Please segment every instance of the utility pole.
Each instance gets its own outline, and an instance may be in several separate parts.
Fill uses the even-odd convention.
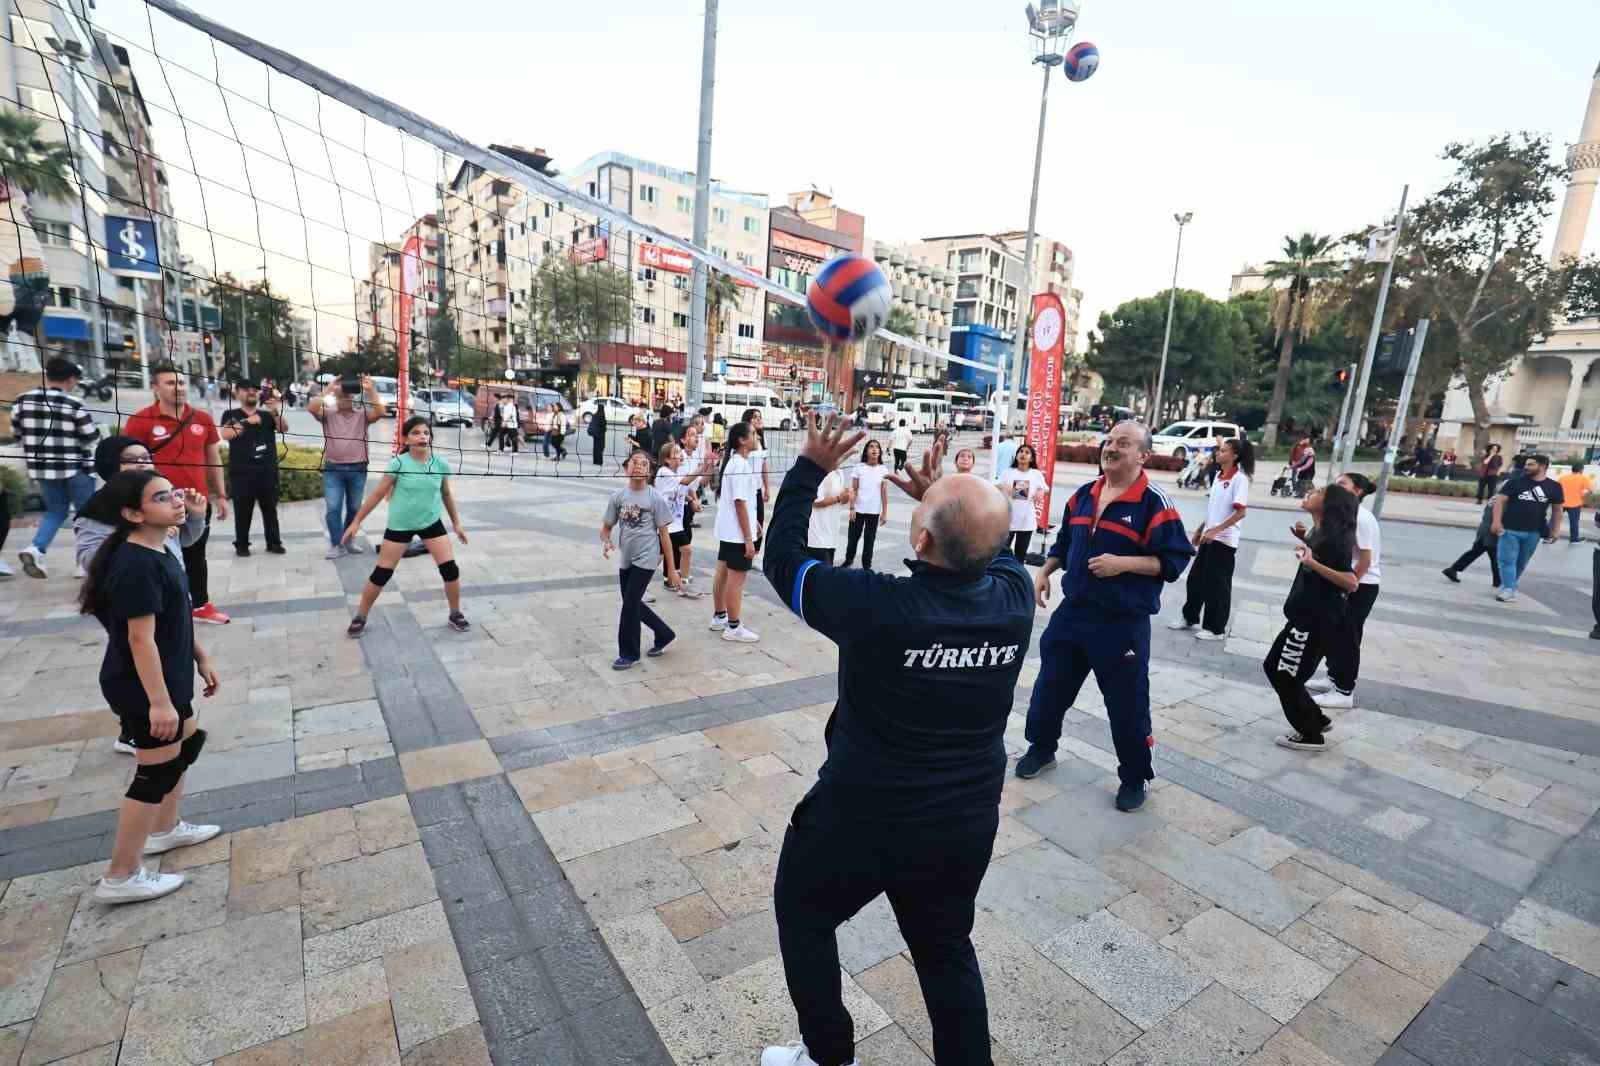
[[[1356,440],[1360,437],[1365,401],[1372,373],[1376,349],[1382,325],[1382,321],[1393,272],[1395,259],[1399,253],[1404,224],[1404,215],[1409,189],[1408,183],[1403,189],[1397,213],[1392,247],[1386,264],[1357,382],[1351,425],[1343,444],[1342,454],[1334,457],[1334,473],[1335,477],[1353,462]]]
[[[1372,509],[1373,515],[1380,518],[1392,469],[1397,459],[1399,446],[1404,434],[1406,415],[1415,379],[1422,355],[1430,320],[1423,317],[1417,324],[1407,369],[1397,403],[1395,418],[1381,467]]]
[[[1023,258],[1022,283],[1018,292],[1014,329],[1014,346],[1011,375],[1014,392],[1020,396],[1025,369],[1028,335],[1028,317],[1031,311],[1031,294],[1033,257],[1047,111],[1050,76],[1053,68],[1063,60],[1061,55],[1048,52],[1036,59],[1044,68],[1029,213]],[[1026,424],[1026,409],[1018,410],[1013,396],[1008,398],[1007,424],[1014,423],[1015,432],[1022,433]]]
[[[1161,401],[1164,385],[1175,306],[1176,287],[1181,256],[1182,239],[1184,226],[1192,220],[1193,212],[1185,212],[1180,214],[1175,213],[1174,218],[1178,226],[1178,234],[1175,254],[1172,285],[1169,291],[1169,301],[1157,383],[1148,414],[1148,427],[1153,431],[1161,427]]]
[[[249,379],[249,368],[246,295],[241,287],[239,294],[241,310],[240,327],[240,378]]]
[[[710,206],[710,187],[718,0],[705,0],[695,204],[692,243],[697,250],[704,251],[707,247]],[[696,258],[694,265],[690,322],[690,347],[685,388],[685,407],[691,412],[698,410],[702,401],[702,385],[706,370],[708,327],[706,303],[707,299],[708,271],[704,262]]]

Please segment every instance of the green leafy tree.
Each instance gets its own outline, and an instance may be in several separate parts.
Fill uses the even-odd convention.
[[[908,309],[903,306],[893,305],[885,322],[885,330],[904,336],[913,336],[916,325],[915,315]],[[897,372],[902,359],[901,346],[875,336],[867,341],[882,360],[889,373]]]
[[[1275,447],[1288,389],[1295,345],[1314,330],[1325,304],[1326,288],[1319,283],[1335,277],[1339,269],[1327,259],[1334,238],[1307,233],[1284,239],[1283,258],[1268,262],[1264,276],[1270,281],[1285,283],[1272,289],[1274,330],[1280,344],[1277,366],[1263,430],[1263,445],[1268,448]]]
[[[719,340],[725,331],[729,312],[738,308],[742,291],[731,276],[712,270],[707,275],[706,302],[708,348],[711,352],[715,351]]]
[[[230,273],[224,272],[211,281],[208,296],[221,309],[222,327],[219,334],[225,355],[225,365],[230,372],[239,373],[245,368],[241,357],[243,345],[248,343],[248,371],[251,378],[269,378],[282,384],[300,376],[300,354],[295,343],[293,324],[293,307],[287,298],[272,289],[268,278],[244,285]]]
[[[14,111],[0,111],[0,178],[26,192],[29,196],[60,200],[71,200],[77,192],[74,154],[69,144],[41,137],[42,122],[37,118]]]
[[[1249,351],[1249,335],[1237,310],[1193,290],[1179,290],[1173,303],[1172,335],[1168,359],[1163,412],[1151,412],[1151,422],[1162,422],[1168,410],[1181,411],[1189,396],[1205,399],[1225,390],[1238,371],[1241,358]],[[1102,376],[1109,395],[1153,394],[1157,385],[1169,294],[1165,292],[1129,301],[1100,316],[1096,333],[1092,334],[1084,365]]]
[[[355,349],[322,360],[322,372],[340,375],[352,375],[367,374],[378,376],[398,376],[398,355],[392,342],[380,331],[364,339]]]
[[[614,332],[628,322],[632,311],[632,281],[628,273],[601,263],[587,264],[577,263],[564,256],[547,256],[541,263],[534,280],[531,315],[538,344],[551,346],[558,350],[578,349],[583,366],[590,371],[597,369],[600,346],[609,340]]]
[[[463,374],[457,364],[461,340],[454,309],[452,287],[444,284],[440,289],[440,298],[436,313],[429,324],[428,347],[430,365],[450,377]]]

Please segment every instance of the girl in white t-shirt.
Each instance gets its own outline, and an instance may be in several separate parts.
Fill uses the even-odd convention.
[[[1011,466],[1001,471],[996,482],[1009,499],[1011,506],[1010,534],[1008,538],[1013,556],[1021,563],[1026,559],[1033,535],[1039,526],[1034,502],[1046,492],[1047,485],[1042,472],[1036,468],[1034,450],[1030,444],[1024,443],[1019,445],[1012,459]]]
[[[842,566],[847,567],[853,563],[859,545],[862,551],[862,568],[871,571],[876,536],[879,525],[887,521],[888,485],[886,479],[888,468],[883,465],[881,443],[871,439],[865,445],[862,462],[852,472],[852,503],[849,519],[846,554]]]
[[[692,530],[684,521],[691,511],[698,511],[700,506],[695,496],[696,488],[704,476],[696,461],[678,444],[670,442],[663,446],[658,456],[659,462],[654,484],[657,492],[667,501],[672,517],[668,530],[673,553],[673,564],[678,576],[678,594],[685,598],[698,598],[701,594],[689,588],[688,576],[692,555]]]
[[[758,476],[749,457],[757,444],[750,424],[741,422],[729,427],[720,472],[715,530],[719,543],[718,561],[715,569],[712,588],[714,613],[708,628],[721,632],[723,641],[756,642],[760,635],[741,622],[742,592],[757,549],[757,520],[755,509]]]
[[[1172,630],[1185,630],[1201,626],[1195,635],[1202,640],[1225,639],[1231,608],[1231,587],[1240,535],[1240,525],[1247,511],[1249,486],[1255,465],[1253,447],[1247,439],[1228,439],[1216,448],[1214,457],[1218,467],[1218,474],[1210,489],[1205,521],[1194,531],[1192,542],[1199,551],[1187,575],[1187,598],[1180,618],[1168,624]]]
[[[971,448],[961,448],[954,457],[955,468],[958,473],[969,474],[974,472],[976,460],[975,454]]]

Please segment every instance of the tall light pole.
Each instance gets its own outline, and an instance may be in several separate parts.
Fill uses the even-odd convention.
[[[1150,420],[1149,425],[1152,431],[1159,428],[1161,406],[1160,401],[1163,392],[1175,305],[1176,287],[1181,256],[1183,229],[1192,219],[1193,212],[1174,213],[1178,228],[1177,245],[1175,255],[1172,285],[1169,291],[1169,303],[1156,389],[1151,399],[1151,406],[1148,415]]]
[[[1027,337],[1027,321],[1031,303],[1032,266],[1051,70],[1065,59],[1062,47],[1076,25],[1079,13],[1079,0],[1040,0],[1040,8],[1028,3],[1025,11],[1037,51],[1033,61],[1044,67],[1031,194],[1023,260],[1022,284],[1018,292],[1011,374],[1011,394],[1006,397],[1010,407],[1008,418],[1020,432],[1026,422],[1026,411],[1018,409],[1016,402],[1024,379]]]
[[[697,249],[704,250],[708,239],[710,203],[710,183],[718,0],[705,0],[695,204],[692,242]],[[691,412],[698,410],[702,399],[702,387],[707,358],[708,321],[706,315],[708,272],[704,263],[697,258],[694,264],[691,307],[689,355],[685,388],[685,406]]]

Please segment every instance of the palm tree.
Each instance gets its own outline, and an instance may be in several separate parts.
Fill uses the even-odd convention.
[[[47,140],[40,135],[42,123],[34,117],[11,111],[0,111],[0,177],[33,197],[68,200],[75,192],[75,158],[69,144]]]
[[[1338,268],[1326,258],[1334,239],[1306,232],[1297,237],[1284,237],[1283,259],[1270,261],[1263,275],[1271,282],[1288,282],[1272,291],[1274,332],[1280,343],[1279,359],[1263,432],[1263,448],[1276,447],[1278,429],[1286,399],[1294,349],[1297,342],[1313,332],[1325,302],[1315,283],[1335,276]]]
[[[706,286],[707,350],[714,353],[718,340],[725,328],[727,311],[738,306],[742,297],[738,285],[731,276],[712,270],[708,273]]]
[[[903,306],[891,306],[890,312],[883,327],[890,332],[905,336],[913,335],[917,320],[913,312]],[[894,347],[887,352],[889,364],[888,368],[891,373],[895,371],[898,353]],[[885,345],[889,342],[877,342]]]

